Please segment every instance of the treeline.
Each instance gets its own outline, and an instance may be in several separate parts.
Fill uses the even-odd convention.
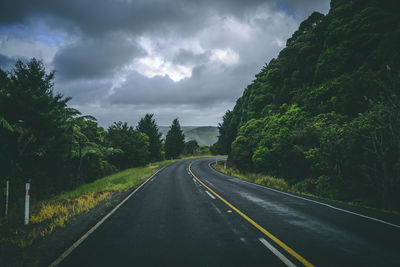
[[[94,117],[82,115],[78,110],[68,107],[67,103],[71,99],[54,93],[54,72],[47,73],[41,61],[33,59],[28,62],[18,61],[13,69],[7,72],[0,69],[0,184],[1,188],[0,197],[1,202],[0,211],[4,215],[4,197],[3,190],[6,180],[10,180],[10,214],[13,208],[21,208],[24,194],[25,182],[31,182],[32,198],[37,199],[44,199],[65,190],[71,189],[117,171],[162,160],[180,157],[182,154],[191,155],[200,152],[196,141],[185,143],[183,134],[178,119],[174,120],[164,142],[152,114],[146,114],[139,122],[136,128],[122,122],[116,122],[107,129],[100,127]]]
[[[299,26],[277,58],[270,61],[245,90],[232,111],[227,111],[219,128],[219,140],[213,147],[214,153],[229,154],[228,162],[242,171],[262,173],[283,178],[300,190],[325,197],[358,202],[378,207],[400,209],[400,51],[397,47],[400,43],[400,6],[394,1],[356,0],[333,0],[328,15],[314,13]]]

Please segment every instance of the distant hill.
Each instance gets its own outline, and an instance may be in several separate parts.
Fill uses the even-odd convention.
[[[210,146],[214,144],[217,141],[218,137],[218,129],[217,127],[209,126],[201,126],[203,127],[198,127],[184,132],[186,141],[192,140],[196,140],[200,146]]]
[[[185,136],[185,141],[194,140],[196,140],[200,146],[210,146],[216,142],[218,138],[218,128],[214,126],[183,126],[181,127],[184,132]],[[164,140],[166,135],[169,130],[169,126],[159,126],[159,130],[163,135]]]

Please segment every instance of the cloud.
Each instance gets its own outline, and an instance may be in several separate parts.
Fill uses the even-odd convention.
[[[105,0],[87,1],[78,0],[58,1],[49,0],[33,1],[13,0],[15,1],[1,1],[0,6],[0,24],[21,24],[33,19],[46,19],[52,22],[52,26],[69,30],[79,29],[84,35],[102,35],[117,29],[138,33],[167,33],[171,31],[178,32],[182,35],[207,27],[208,19],[213,16],[233,16],[241,19],[261,5],[269,5],[276,10],[282,9],[303,20],[305,16],[315,10],[327,11],[329,7],[329,1],[313,0],[292,1],[288,0],[250,0],[246,1],[238,0],[209,0],[203,1],[189,0],[119,0],[111,1]],[[70,25],[76,25],[75,29]]]
[[[16,61],[16,60],[5,55],[1,54],[0,55],[0,69],[4,70],[8,70],[12,68],[15,65]]]
[[[70,104],[82,111],[97,117],[101,125],[110,125],[113,121],[124,120],[133,123],[147,112],[155,113],[161,125],[169,125],[172,118],[179,117],[183,125],[217,125],[226,110],[232,108],[236,100],[265,64],[278,54],[302,20],[314,11],[328,12],[329,0],[247,0],[203,0],[101,0],[95,1],[83,0],[55,1],[49,0],[33,1],[0,1],[0,68],[16,58],[42,57],[49,70],[56,69],[55,90],[73,98]]]
[[[50,64],[52,61],[57,50],[55,47],[47,45],[47,44],[42,42],[25,38],[21,38],[12,36],[0,36],[0,53],[10,58],[15,58],[26,59],[30,58],[35,57],[44,61],[45,63]]]
[[[136,41],[128,36],[120,33],[112,33],[114,34],[109,34],[105,37],[100,39],[85,37],[73,43],[61,48],[56,54],[53,62],[54,66],[62,77],[66,79],[93,78],[102,78],[112,76],[116,70],[117,71],[132,61],[135,57],[145,55],[145,52],[137,46]]]

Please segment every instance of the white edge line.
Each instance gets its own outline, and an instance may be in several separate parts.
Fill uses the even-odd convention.
[[[108,218],[122,205],[134,194],[142,187],[151,179],[163,169],[164,169],[167,165],[160,169],[151,176],[137,188],[131,193],[122,201],[111,211],[105,216],[95,225],[78,240],[70,247],[64,252],[53,262],[48,266],[50,267],[54,267],[61,263],[71,252],[75,249],[91,234]]]
[[[215,200],[216,199],[209,191],[205,190],[205,191],[211,198]]]
[[[288,259],[280,252],[267,241],[263,238],[259,238],[259,241],[264,245],[274,254],[283,262],[288,266],[291,267],[295,267],[296,265],[294,264]]]
[[[193,178],[194,183],[197,183],[197,181]]]
[[[248,184],[252,185],[266,189],[286,195],[296,198],[308,201],[322,205],[330,208],[361,217],[368,219],[385,224],[391,226],[398,228],[400,228],[400,225],[395,224],[382,220],[372,217],[354,212],[340,208],[324,203],[314,200],[298,196],[278,190],[264,186],[253,183],[240,179],[239,180]],[[215,162],[212,162],[208,164],[211,169],[215,171],[228,177],[232,177],[232,176],[227,175],[218,171],[211,167],[211,164]],[[233,177],[233,178],[239,179],[235,177]]]

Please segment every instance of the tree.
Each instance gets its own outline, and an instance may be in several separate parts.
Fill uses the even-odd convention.
[[[123,152],[121,153],[114,154],[110,161],[116,166],[120,169],[124,169],[139,166],[143,166],[148,162],[150,153],[149,152],[149,139],[147,135],[134,130],[132,126],[128,126],[126,122],[124,123],[120,122],[116,122],[108,128],[108,140],[110,144],[113,148],[119,149]]]
[[[183,152],[184,146],[184,138],[185,138],[182,130],[181,129],[180,124],[178,118],[174,119],[166,136],[165,145],[165,154],[167,159],[171,159],[176,158]]]
[[[237,132],[237,124],[235,120],[235,115],[233,111],[228,110],[223,117],[223,121],[222,125],[221,122],[218,127],[219,131],[219,134],[217,142],[213,145],[212,150],[214,154],[229,154],[231,150],[231,145],[234,140],[235,140]]]
[[[283,178],[290,184],[304,188],[310,186],[315,194],[326,197],[354,201],[364,201],[376,206],[399,209],[400,183],[400,122],[399,118],[400,54],[395,44],[400,42],[399,17],[394,8],[395,2],[385,5],[376,0],[348,1],[333,1],[328,15],[314,13],[302,23],[276,58],[271,60],[244,91],[232,111],[227,111],[219,128],[219,139],[212,149],[213,153],[228,153],[228,160],[241,171],[255,171]]]
[[[185,142],[184,150],[184,154],[187,155],[193,155],[197,153],[199,149],[199,146],[196,140],[191,140],[187,142]]]
[[[6,122],[0,131],[0,137],[3,142],[0,148],[1,170],[2,174],[22,183],[27,179],[32,180],[32,185],[42,197],[53,192],[58,187],[60,180],[66,178],[65,165],[65,160],[67,156],[67,135],[64,125],[71,116],[71,110],[66,106],[70,98],[65,98],[60,94],[53,94],[53,88],[54,72],[47,73],[42,62],[34,59],[25,63],[19,60],[11,71],[7,73],[0,71],[0,115]]]
[[[69,135],[69,149],[68,158],[76,167],[76,171],[75,180],[73,184],[77,186],[82,183],[81,172],[85,160],[91,156],[89,155],[96,155],[96,157],[92,157],[92,160],[89,160],[88,164],[93,165],[91,161],[98,159],[104,159],[103,151],[105,150],[103,138],[101,131],[97,125],[95,117],[90,116],[76,116],[67,121],[67,127]],[[91,175],[98,172],[99,166],[96,166]],[[105,174],[108,172],[100,172],[100,174]],[[86,183],[86,178],[82,180]]]
[[[162,159],[161,152],[162,142],[162,138],[161,140],[162,135],[159,131],[158,127],[153,118],[153,114],[147,114],[142,118],[141,118],[136,129],[140,132],[146,134],[149,138],[149,143],[150,161],[153,162],[159,161]]]

